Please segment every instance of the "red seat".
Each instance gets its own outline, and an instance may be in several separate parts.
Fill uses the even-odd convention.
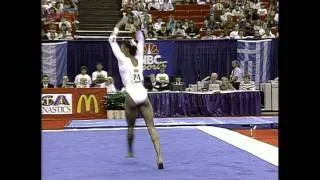
[[[201,11],[199,10],[189,10],[188,12],[189,16],[201,16]]]
[[[193,20],[195,22],[203,22],[204,20],[205,19],[201,16],[189,16],[189,20]]]
[[[202,9],[201,12],[201,16],[207,16],[210,12],[210,10],[206,9]]]
[[[179,11],[175,11],[174,16],[183,16],[188,15],[188,11],[186,10],[177,10]]]

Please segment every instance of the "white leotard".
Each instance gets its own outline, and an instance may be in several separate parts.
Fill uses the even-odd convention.
[[[147,99],[147,91],[143,85],[143,58],[144,42],[144,38],[142,33],[140,29],[139,31],[136,32],[136,39],[138,40],[137,47],[137,52],[135,56],[138,62],[138,64],[135,68],[133,65],[130,58],[129,58],[123,54],[117,42],[111,40],[110,36],[109,41],[114,54],[118,61],[119,70],[123,84],[124,85],[127,92],[133,100],[137,105],[142,103],[143,102]]]

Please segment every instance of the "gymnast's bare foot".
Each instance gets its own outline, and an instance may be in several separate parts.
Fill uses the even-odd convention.
[[[164,169],[164,163],[162,157],[158,157],[157,161],[158,169]]]
[[[127,158],[131,158],[135,157],[133,152],[128,152]]]

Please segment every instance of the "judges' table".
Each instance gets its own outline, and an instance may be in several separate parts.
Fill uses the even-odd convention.
[[[155,117],[168,117],[191,116],[256,116],[261,114],[261,99],[259,91],[231,91],[229,92],[223,92],[215,94],[207,92],[203,93],[189,92],[153,92],[148,94],[149,97],[154,109]]]

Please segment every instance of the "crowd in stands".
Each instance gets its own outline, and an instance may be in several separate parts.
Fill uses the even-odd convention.
[[[74,39],[74,34],[78,27],[79,23],[77,19],[78,15],[78,0],[41,0],[41,38],[44,40],[70,40]]]
[[[134,4],[133,9],[139,12],[146,38],[149,40],[162,39],[203,39],[203,40],[224,38],[233,39],[244,39],[248,38],[252,39],[273,38],[280,36],[277,31],[279,22],[278,9],[278,4],[276,0],[268,0],[264,1],[260,0],[174,0],[136,0]],[[177,21],[173,15],[175,11],[174,8],[176,4],[197,4],[202,5],[209,4],[211,8],[209,12],[202,23],[199,24],[191,20],[185,19],[184,20],[178,19]],[[163,16],[152,17],[152,13],[150,13],[156,11],[172,11],[172,12],[167,21],[163,21]]]

